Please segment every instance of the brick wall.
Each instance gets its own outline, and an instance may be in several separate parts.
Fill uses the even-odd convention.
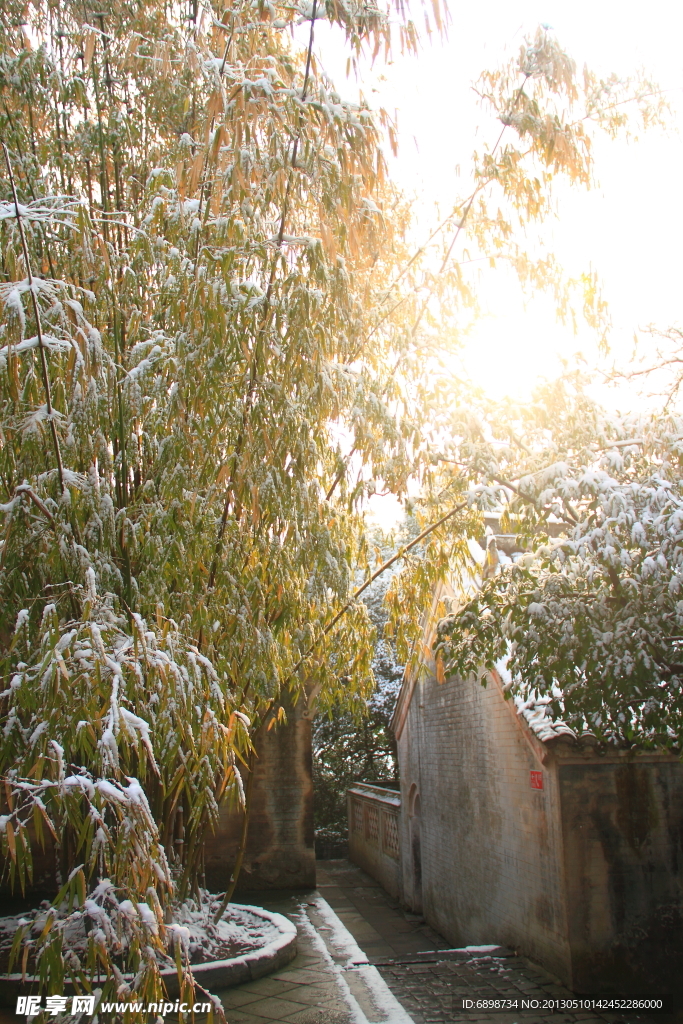
[[[373,785],[358,784],[347,791],[347,807],[349,834],[348,847],[350,860],[365,870],[374,878],[395,898],[400,895],[400,853],[399,830],[401,800],[397,792]]]
[[[582,763],[558,763],[563,823],[569,933],[572,950],[572,981],[575,991],[658,992],[670,991],[675,982],[677,993],[683,992],[683,766],[678,759],[626,756]]]
[[[398,742],[402,792],[402,880],[404,900],[417,909],[422,908],[428,922],[456,945],[498,943],[518,948],[565,980],[571,975],[565,911],[561,828],[556,774],[541,763],[542,746],[526,738],[513,710],[494,680],[485,689],[475,680],[450,679],[440,686],[432,676],[425,674],[417,681]],[[542,772],[543,789],[531,788],[531,772]]]
[[[314,888],[316,879],[314,838],[311,724],[306,702],[302,698],[297,705],[287,707],[287,724],[265,733],[259,745],[246,851],[237,891],[285,888]],[[232,805],[223,803],[216,832],[207,836],[204,853],[205,878],[208,888],[216,892],[224,891],[228,884],[237,853],[243,815]],[[48,834],[45,851],[33,840],[34,877],[26,892],[31,895],[50,898],[57,892],[56,870],[59,860]],[[6,870],[0,880],[0,896],[7,900],[12,894]],[[0,876],[5,865],[0,859]],[[245,788],[247,775],[246,768],[243,772]]]
[[[298,704],[287,708],[287,724],[265,733],[258,747],[247,847],[238,886],[238,890],[289,888],[313,888],[315,884],[311,724],[305,700],[301,699]],[[216,833],[208,837],[205,844],[205,868],[208,887],[216,892],[226,888],[238,847],[242,816],[234,809],[224,804]]]
[[[403,899],[416,909],[422,909],[428,922],[456,945],[499,943],[512,947],[545,966],[576,992],[683,992],[683,765],[677,756],[641,750],[599,750],[565,736],[542,744],[504,698],[499,682],[491,676],[485,689],[475,680],[450,679],[441,686],[426,672],[415,683],[409,703],[410,684],[404,684],[396,720],[402,791],[401,856]]]

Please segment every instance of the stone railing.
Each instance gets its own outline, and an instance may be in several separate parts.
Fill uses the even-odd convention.
[[[364,783],[358,783],[347,790],[347,804],[349,831],[349,858],[379,882],[392,896],[400,896],[400,862],[399,821],[401,800],[399,791]]]

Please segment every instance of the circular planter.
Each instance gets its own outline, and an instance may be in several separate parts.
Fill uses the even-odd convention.
[[[192,965],[192,973],[196,981],[207,990],[213,992],[265,976],[288,963],[297,955],[297,934],[295,925],[282,915],[253,906],[238,904],[234,906],[241,911],[246,911],[276,927],[277,935],[265,945],[252,951],[235,957]],[[18,996],[30,992],[34,987],[37,979],[29,976],[23,979],[20,973],[0,976],[0,1005],[14,1008]],[[161,973],[169,998],[179,996],[179,984],[175,966],[162,969]],[[74,989],[67,981],[61,994],[70,995]]]
[[[247,911],[270,922],[278,929],[279,935],[266,945],[249,953],[228,959],[206,962],[192,966],[192,973],[197,982],[212,992],[259,978],[273,972],[288,963],[297,955],[297,934],[295,925],[282,915],[252,906],[238,904],[239,909]],[[167,968],[161,972],[170,997],[179,994],[178,978],[175,968]]]

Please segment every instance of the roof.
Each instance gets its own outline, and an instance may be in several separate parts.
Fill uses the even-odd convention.
[[[399,791],[366,783],[354,783],[346,792],[365,797],[398,807],[401,807],[401,795]]]
[[[545,743],[561,736],[565,736],[575,740],[578,738],[574,730],[561,720],[553,720],[549,711],[550,698],[532,698],[525,701],[519,696],[514,699],[517,715],[524,718],[532,731],[540,741]]]

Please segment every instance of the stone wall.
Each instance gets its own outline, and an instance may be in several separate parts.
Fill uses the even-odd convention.
[[[563,829],[569,935],[572,952],[572,981],[575,991],[667,992],[675,979],[678,993],[683,992],[683,766],[679,761],[646,756],[638,758],[605,758],[602,763],[558,763]]]
[[[448,679],[442,686],[428,672],[404,685],[394,721],[402,780],[401,856],[403,898],[455,945],[502,943],[542,964],[577,993],[683,993],[683,765],[676,755],[614,749],[602,751],[564,735],[542,743],[507,700],[495,673],[484,689],[477,680]]]
[[[238,885],[239,890],[291,888],[314,888],[316,879],[314,837],[311,723],[306,702],[302,698],[297,705],[287,707],[287,724],[266,732],[258,746],[247,846]],[[224,804],[216,833],[208,837],[205,844],[205,873],[208,887],[216,892],[225,889],[236,857],[241,828],[242,813]],[[247,772],[243,772],[245,788]]]
[[[401,836],[403,899],[416,910],[422,910],[428,923],[456,945],[498,943],[520,949],[561,978],[569,978],[570,960],[565,909],[561,827],[556,778],[541,762],[542,747],[529,742],[518,725],[515,712],[492,680],[485,689],[475,680],[450,679],[440,686],[431,675],[423,674],[417,679],[398,740],[403,811]],[[540,778],[531,772],[541,773],[543,789],[531,787]]]
[[[246,852],[238,884],[238,890],[292,888],[314,888],[316,879],[314,838],[311,722],[307,703],[303,698],[294,706],[286,706],[287,724],[265,733],[259,745]],[[207,886],[214,891],[225,891],[236,858],[241,831],[242,814],[226,802],[221,809],[218,829],[205,842],[204,865]],[[33,861],[33,883],[26,888],[28,893],[40,898],[51,897],[58,891],[57,874],[59,861],[48,833],[44,851],[35,840],[31,826]],[[0,895],[7,900],[12,894],[4,864],[0,860]],[[248,774],[245,768],[243,775],[245,788]]]
[[[349,830],[349,859],[363,869],[380,883],[393,897],[399,897],[401,888],[400,867],[399,828],[401,801],[399,792],[368,784],[358,784],[347,790],[347,807]]]

